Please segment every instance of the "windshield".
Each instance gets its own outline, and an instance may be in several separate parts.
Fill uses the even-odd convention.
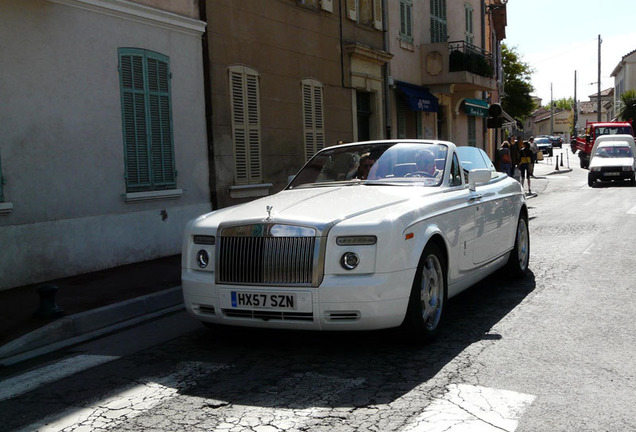
[[[609,135],[624,134],[631,135],[632,133],[631,129],[626,126],[609,126],[607,127],[597,127],[595,133],[596,138],[603,135]]]
[[[348,184],[383,184],[396,183],[408,185],[429,186],[439,186],[442,181],[448,153],[448,148],[445,144],[427,143],[376,142],[356,145],[347,145],[328,148],[316,154],[302,169],[287,188],[326,186]]]
[[[628,158],[633,157],[632,149],[628,146],[604,146],[598,148],[594,156],[605,158]]]

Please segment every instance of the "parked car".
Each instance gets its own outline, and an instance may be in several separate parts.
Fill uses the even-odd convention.
[[[553,148],[555,147],[562,148],[563,143],[563,139],[559,136],[550,136],[549,138],[552,144]]]
[[[636,151],[633,138],[629,135],[624,137],[631,139],[617,140],[612,138],[621,136],[615,134],[614,136],[602,137],[600,137],[596,140],[590,161],[588,176],[588,185],[593,188],[600,181],[606,181],[621,182],[628,181],[632,186],[636,185],[636,161],[635,157]]]
[[[539,151],[541,151],[549,156],[553,156],[553,146],[551,141],[550,138],[546,137],[538,137],[534,140],[537,145]]]
[[[405,335],[418,341],[430,340],[437,334],[443,320],[447,299],[456,295],[497,270],[504,268],[514,275],[523,276],[528,268],[530,245],[526,199],[519,182],[496,170],[484,150],[472,147],[458,147],[448,141],[388,140],[347,144],[324,149],[311,158],[282,192],[248,203],[211,212],[190,222],[185,230],[182,260],[182,287],[187,312],[206,325],[222,324],[236,326],[315,330],[369,330],[400,327]]]

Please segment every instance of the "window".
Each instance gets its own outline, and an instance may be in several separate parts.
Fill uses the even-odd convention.
[[[371,133],[371,124],[372,108],[371,93],[359,91],[356,91],[357,115],[357,125],[358,141],[366,141],[370,139]]]
[[[382,9],[382,0],[346,0],[347,14],[348,18],[361,24],[369,25],[378,30],[383,30]]]
[[[474,40],[473,27],[473,9],[471,5],[467,3],[465,6],[465,14],[466,28],[465,41],[468,43],[473,44]]]
[[[467,116],[468,122],[468,145],[474,147],[476,147],[476,117],[472,116]]]
[[[176,175],[172,128],[169,59],[164,55],[141,49],[121,48],[119,52],[120,86],[121,93],[126,185],[127,192],[137,192],[170,189],[176,188]]]
[[[462,175],[457,156],[457,154],[453,154],[453,157],[450,172],[450,186],[462,186]]]
[[[306,160],[310,159],[316,152],[324,148],[325,139],[324,134],[323,87],[321,83],[315,80],[308,79],[302,81],[303,126],[304,140],[306,152]]]
[[[412,0],[400,0],[400,38],[405,41],[411,43],[413,42],[412,25]]]
[[[297,3],[308,8],[317,10],[318,8],[318,0],[297,0]]]
[[[232,128],[232,134],[235,162],[235,182],[238,185],[257,184],[262,182],[261,165],[260,98],[259,77],[256,71],[243,66],[234,66],[229,69]]]
[[[430,0],[431,18],[431,43],[446,42],[447,40],[447,23],[446,0]]]

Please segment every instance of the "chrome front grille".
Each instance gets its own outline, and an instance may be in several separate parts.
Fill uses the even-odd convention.
[[[217,282],[222,283],[244,285],[270,285],[311,286],[314,279],[314,265],[316,254],[317,238],[313,236],[297,237],[281,236],[277,237],[267,236],[220,236],[218,245]]]

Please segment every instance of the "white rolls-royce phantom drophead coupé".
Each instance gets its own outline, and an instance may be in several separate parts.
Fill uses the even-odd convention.
[[[528,270],[530,244],[526,198],[521,185],[510,176],[497,172],[484,150],[436,140],[387,140],[346,144],[326,148],[315,154],[281,192],[252,202],[211,212],[192,221],[186,226],[182,258],[182,287],[187,312],[205,324],[312,330],[368,330],[399,327],[414,340],[429,340],[437,334],[443,319],[447,300],[495,271],[504,268],[513,275],[523,276]]]

